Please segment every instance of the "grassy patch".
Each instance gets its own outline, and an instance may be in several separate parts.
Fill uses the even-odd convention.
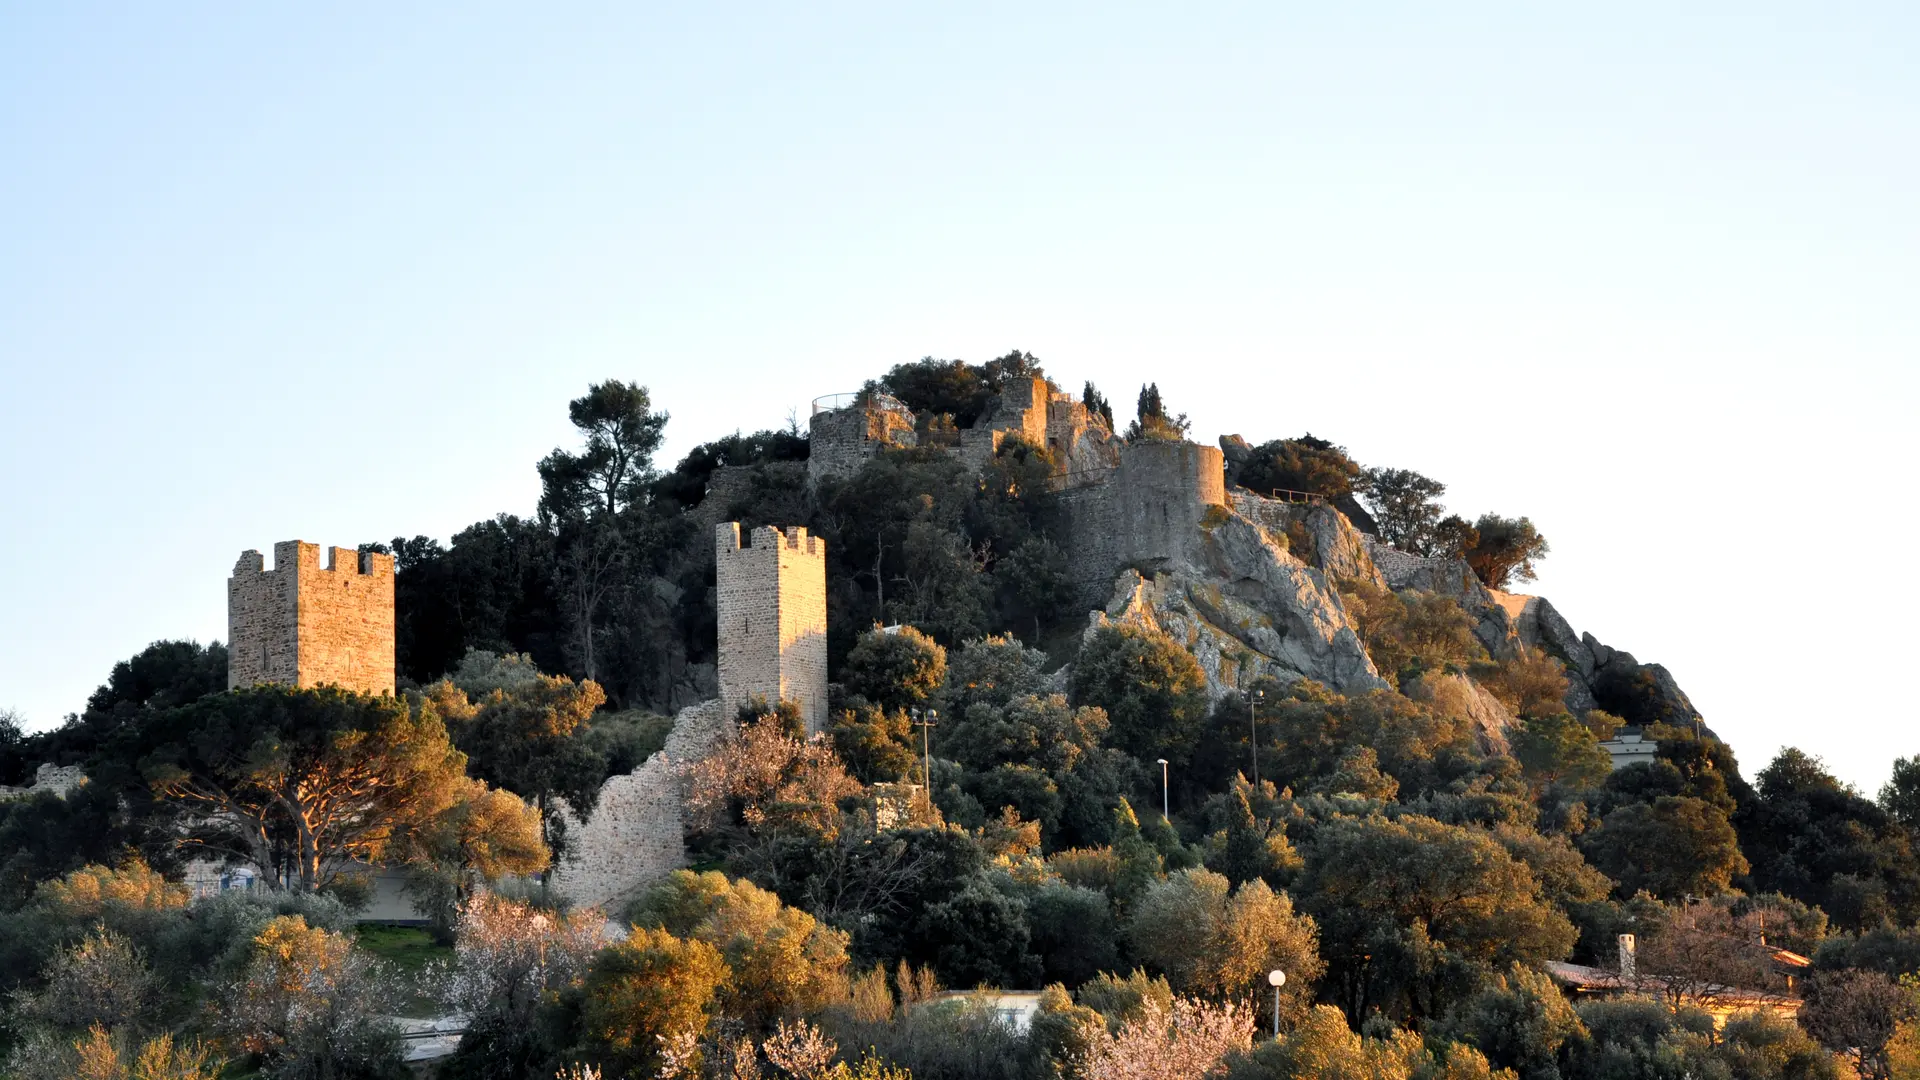
[[[356,945],[408,974],[416,973],[434,960],[452,960],[452,947],[437,943],[428,931],[419,927],[361,924],[355,931]]]
[[[419,977],[430,963],[444,960],[450,967],[454,954],[452,947],[437,943],[428,931],[418,927],[371,924],[361,924],[354,931],[356,945],[391,966],[408,987],[398,1008],[398,1015],[414,1018],[434,1018],[446,1011],[437,997],[433,979]]]

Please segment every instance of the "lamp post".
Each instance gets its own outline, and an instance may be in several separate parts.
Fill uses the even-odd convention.
[[[1264,701],[1264,689],[1255,689],[1248,694],[1249,711],[1250,747],[1252,759],[1252,783],[1256,793],[1259,789],[1258,748],[1256,713],[1257,703]]]
[[[927,807],[931,810],[930,743],[930,728],[936,725],[938,710],[928,709],[924,711],[916,707],[912,711],[913,721],[923,728],[923,778]]]
[[[1283,971],[1276,969],[1268,973],[1268,981],[1274,989],[1274,1007],[1273,1026],[1274,1038],[1278,1040],[1280,1032],[1280,991],[1286,980],[1286,976]]]
[[[1162,766],[1163,776],[1163,820],[1170,823],[1168,785],[1168,759],[1160,758],[1156,762]]]

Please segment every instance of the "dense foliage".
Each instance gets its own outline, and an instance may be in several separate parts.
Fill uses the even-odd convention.
[[[22,782],[40,761],[84,764],[90,782],[71,794],[0,802],[0,990],[7,990],[9,1076],[399,1076],[396,1014],[468,1017],[445,1077],[653,1076],[813,1080],[1392,1077],[1414,1078],[1891,1077],[1920,1066],[1920,766],[1904,758],[1875,802],[1789,748],[1747,783],[1729,746],[1665,705],[1656,685],[1601,679],[1582,700],[1556,655],[1488,637],[1453,598],[1358,577],[1338,582],[1339,605],[1384,681],[1344,692],[1306,680],[1259,679],[1222,693],[1184,642],[1142,618],[1088,624],[1066,574],[1063,516],[1048,450],[1014,440],[977,469],[936,447],[943,435],[989,415],[1011,379],[1045,377],[1033,356],[1016,351],[982,365],[929,359],[896,367],[867,388],[907,404],[930,445],[878,453],[849,477],[808,485],[798,430],[737,434],[697,447],[669,472],[654,466],[667,420],[640,385],[602,382],[569,407],[578,441],[542,459],[536,513],[479,521],[448,542],[396,539],[401,695],[273,688],[227,692],[222,648],[161,641],[121,664],[64,728],[30,736],[0,718],[0,780]],[[827,539],[833,694],[826,731],[809,735],[791,702],[758,702],[682,779],[694,863],[610,913],[572,912],[540,879],[608,778],[661,749],[674,707],[712,695],[712,521],[805,526]],[[1446,514],[1444,485],[1406,469],[1363,468],[1340,446],[1311,435],[1253,446],[1233,477],[1244,487],[1367,501],[1382,539],[1412,554],[1460,560],[1493,589],[1529,579],[1548,545],[1528,519]],[[351,926],[369,863],[399,867],[443,961],[405,976]],[[1571,1001],[1550,964],[1620,970],[1619,934],[1638,937],[1637,972],[1608,999]],[[250,869],[263,888],[191,900],[178,881],[192,856]],[[1125,438],[1179,439],[1188,424],[1147,384]],[[1626,723],[1657,742],[1658,760],[1617,770],[1599,743]],[[1008,1025],[983,987],[1041,991],[1024,1030]],[[1741,1009],[1760,993],[1804,996],[1800,1024]],[[1080,398],[1112,428],[1112,405],[1089,383]]]

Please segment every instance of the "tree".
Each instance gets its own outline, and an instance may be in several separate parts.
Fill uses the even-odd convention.
[[[381,1072],[399,1068],[399,1041],[388,1017],[397,1002],[392,985],[378,976],[368,958],[344,935],[309,926],[300,915],[275,918],[253,939],[250,956],[241,977],[223,989],[216,1024],[229,1045],[254,1059],[268,1075],[290,1080]]]
[[[1920,858],[1916,858],[1911,833],[1881,807],[1865,799],[1832,776],[1818,759],[1789,747],[1756,777],[1755,796],[1741,807],[1738,821],[1742,845],[1752,860],[1754,884],[1821,907],[1843,928],[1863,931],[1884,922],[1907,923],[1920,914]]]
[[[1381,541],[1401,550],[1426,556],[1433,547],[1437,527],[1445,508],[1437,501],[1446,491],[1445,485],[1411,470],[1387,468],[1369,468],[1365,472],[1366,501],[1375,518]]]
[[[1533,646],[1518,642],[1513,651],[1489,667],[1476,668],[1475,678],[1506,707],[1520,717],[1545,717],[1565,712],[1567,708],[1565,698],[1568,686],[1564,665],[1560,660]]]
[[[1164,756],[1181,763],[1191,754],[1207,712],[1208,700],[1204,673],[1194,656],[1158,629],[1131,623],[1102,626],[1088,638],[1073,666],[1070,680],[1072,700],[1078,705],[1103,708],[1111,724],[1111,737],[1116,747],[1145,761]]]
[[[1911,833],[1920,832],[1920,755],[1912,758],[1901,757],[1894,760],[1891,778],[1880,790],[1878,800],[1881,807]]]
[[[1159,1003],[1150,999],[1143,1004],[1137,1017],[1112,1030],[1097,1026],[1090,1029],[1087,1048],[1070,1063],[1074,1074],[1089,1080],[1132,1080],[1149,1077],[1158,1080],[1200,1080],[1217,1072],[1229,1056],[1247,1050],[1254,1027],[1252,1013],[1235,1003],[1215,1005],[1176,997],[1170,1010],[1163,1010]]]
[[[1492,1080],[1484,1058],[1469,1049],[1457,1047],[1442,1050],[1446,1060],[1437,1062],[1429,1056],[1417,1034],[1400,1028],[1385,1038],[1363,1036],[1353,1031],[1340,1011],[1328,1005],[1315,1006],[1281,1038],[1261,1043],[1251,1053],[1237,1061],[1227,1073],[1228,1080],[1418,1080]],[[1499,1080],[1511,1080],[1511,1073],[1502,1073]]]
[[[1308,433],[1296,439],[1275,440],[1253,448],[1249,458],[1240,468],[1237,481],[1246,489],[1263,494],[1283,490],[1316,494],[1329,499],[1350,495],[1364,484],[1364,473],[1343,448]]]
[[[1469,1045],[1484,1054],[1494,1068],[1512,1068],[1521,1077],[1530,1080],[1560,1077],[1556,1062],[1564,1045],[1587,1032],[1565,996],[1547,974],[1517,966],[1483,984],[1475,993],[1454,1005],[1437,1028],[1439,1036]]]
[[[541,512],[556,521],[578,516],[617,515],[622,509],[644,501],[653,478],[652,457],[663,441],[668,414],[653,412],[647,388],[613,380],[590,385],[587,395],[569,402],[569,417],[586,442],[580,453],[556,449],[538,464],[543,488]]]
[[[903,710],[925,705],[944,683],[947,666],[947,652],[930,637],[912,626],[902,626],[896,629],[873,630],[863,634],[848,655],[841,671],[841,681],[850,695],[858,695],[887,711]]]
[[[910,715],[902,710],[889,711],[862,698],[850,702],[848,707],[836,710],[828,726],[828,734],[838,755],[857,778],[866,783],[902,781],[918,774],[920,761]]]
[[[1035,984],[1041,973],[1040,959],[1030,946],[1031,932],[1024,906],[981,873],[950,885],[941,897],[927,906],[913,922],[911,955],[925,957],[948,985],[1026,986]]]
[[[1703,1007],[1734,1001],[1756,992],[1786,992],[1785,978],[1775,972],[1770,949],[1765,944],[1764,920],[1736,914],[1733,905],[1697,899],[1668,909],[1659,922],[1649,928],[1636,948],[1635,967],[1646,990],[1664,996],[1672,1009],[1687,1005]]]
[[[6,1061],[7,1075],[18,1080],[217,1080],[226,1070],[227,1062],[212,1057],[209,1048],[196,1042],[177,1043],[171,1034],[163,1033],[140,1043],[125,1034],[94,1024],[79,1040],[53,1036],[45,1032],[32,1032]]]
[[[1333,995],[1351,1019],[1362,1019],[1377,1007],[1396,1008],[1429,1018],[1443,1013],[1463,974],[1564,957],[1577,936],[1571,923],[1545,899],[1533,872],[1487,833],[1407,813],[1397,818],[1332,819],[1317,826],[1296,891],[1306,911],[1318,921]]]
[[[1271,750],[1261,757],[1261,778],[1303,789],[1341,770],[1352,750],[1363,747],[1374,750],[1378,770],[1395,779],[1404,798],[1442,782],[1441,761],[1477,760],[1472,726],[1462,718],[1440,714],[1401,695],[1383,690],[1349,697],[1333,693],[1318,684],[1303,680],[1277,693],[1269,691],[1269,701],[1259,712],[1261,742]],[[1246,730],[1245,712],[1238,717],[1238,731]],[[1216,714],[1222,723],[1214,730],[1224,727],[1228,717]]]
[[[1098,416],[1103,419],[1109,431],[1115,430],[1113,411],[1110,403],[1091,381],[1087,381],[1083,386],[1082,403],[1090,415]]]
[[[1178,441],[1184,438],[1191,425],[1184,413],[1174,416],[1166,410],[1156,383],[1142,386],[1137,401],[1137,419],[1130,424],[1125,436],[1130,441],[1139,440]]]
[[[1377,670],[1401,686],[1427,671],[1459,673],[1487,655],[1473,633],[1474,621],[1454,599],[1438,593],[1410,590],[1397,593],[1364,579],[1350,579],[1342,583],[1340,593]]]
[[[587,737],[593,713],[605,703],[605,695],[598,683],[534,674],[532,680],[493,690],[471,706],[449,685],[436,691],[434,699],[444,715],[458,718],[456,745],[465,752],[475,777],[529,799],[539,812],[544,842],[557,853],[565,852],[565,811],[585,820],[592,814],[606,771],[606,762]]]
[[[48,966],[42,988],[17,994],[13,1005],[16,1019],[66,1032],[79,1032],[95,1026],[110,1027],[139,1024],[146,1020],[159,988],[145,958],[125,935],[99,926],[78,943],[59,952]]]
[[[450,935],[462,907],[474,896],[478,886],[511,875],[533,875],[545,871],[550,863],[550,850],[544,841],[539,811],[511,792],[489,788],[484,782],[462,776],[454,781],[456,794],[452,803],[424,827],[408,831],[402,851],[408,869],[405,890],[426,910],[438,934]]]
[[[1876,1080],[1888,1080],[1892,1073],[1887,1050],[1899,1027],[1920,1017],[1920,1005],[1912,988],[1898,984],[1880,972],[1852,971],[1817,975],[1809,980],[1799,1021],[1809,1034],[1829,1049],[1851,1059],[1861,1076]]]
[[[1290,898],[1256,879],[1231,890],[1226,877],[1204,869],[1187,869],[1149,886],[1135,904],[1126,931],[1133,954],[1166,976],[1176,991],[1239,1003],[1251,1009],[1265,999],[1267,972],[1277,969],[1287,973],[1288,983],[1283,993],[1284,1013],[1297,1018],[1311,1003],[1314,987],[1324,969],[1318,954],[1318,927],[1311,917],[1295,914]]]
[[[1549,543],[1526,517],[1511,519],[1489,513],[1481,516],[1473,525],[1475,540],[1464,549],[1464,559],[1489,589],[1505,589],[1511,581],[1528,582],[1536,579],[1535,563],[1550,553]]]
[[[1529,780],[1540,786],[1560,784],[1576,789],[1592,788],[1604,781],[1611,771],[1611,757],[1599,744],[1587,727],[1566,712],[1551,715],[1529,717],[1509,736],[1514,757],[1519,761]]]
[[[311,891],[329,883],[349,862],[380,863],[400,833],[425,827],[452,803],[466,758],[450,745],[443,722],[427,700],[356,695],[336,688],[302,689],[265,685],[211,696],[147,718],[113,744],[109,756],[145,778],[167,812],[157,827],[173,830],[187,849],[245,861],[276,885]]]
[[[1064,696],[1027,694],[1000,705],[979,703],[960,712],[949,710],[937,731],[940,752],[967,769],[961,784],[990,812],[1012,805],[1028,820],[1038,821],[1047,837],[1057,839],[1063,831],[1082,840],[1097,829],[1094,820],[1106,816],[1124,786],[1127,771],[1122,758],[1101,744],[1109,729],[1106,713],[1096,707],[1071,707]]]
[[[708,943],[719,950],[732,975],[720,992],[719,1005],[726,1016],[743,1022],[752,1030],[770,1030],[776,1022],[816,1012],[844,983],[847,964],[847,935],[820,923],[809,913],[783,905],[778,897],[746,880],[731,880],[719,872],[696,873],[680,869],[649,890],[628,914],[636,927],[656,927],[680,937]]]
[[[1665,900],[1689,895],[1713,896],[1725,891],[1734,877],[1750,868],[1724,811],[1708,802],[1688,796],[1661,795],[1649,803],[1634,803],[1615,809],[1581,839],[1582,850],[1595,865],[1618,883],[1617,893],[1625,898],[1643,889]]]
[[[744,723],[706,757],[690,766],[686,805],[691,831],[718,843],[764,847],[796,834],[830,839],[842,826],[838,802],[863,791],[822,738],[800,739],[775,715],[764,715]],[[751,861],[758,857],[737,845],[733,856]]]
[[[1107,895],[1097,890],[1056,881],[1039,885],[1026,894],[1025,903],[1033,950],[1042,959],[1044,980],[1077,986],[1118,964],[1118,934]]]
[[[471,899],[461,908],[455,946],[456,964],[448,988],[450,1003],[469,1015],[494,1017],[513,1027],[528,1027],[548,995],[565,988],[582,975],[599,946],[604,919],[593,912],[570,915],[538,908],[529,903],[496,894],[482,894]]]
[[[716,1012],[717,997],[730,975],[719,951],[705,941],[679,939],[665,930],[635,928],[625,940],[601,950],[592,961],[580,994],[581,1026],[589,1045],[604,1057],[610,1073],[622,1075],[649,1075],[659,1070],[662,1048],[685,1044],[705,1033]],[[686,1064],[697,1069],[698,1055]]]
[[[228,652],[218,641],[204,646],[189,640],[163,640],[152,643],[133,656],[114,665],[106,682],[91,694],[82,712],[54,731],[14,744],[17,764],[12,778],[0,778],[0,784],[30,781],[30,770],[43,760],[65,765],[85,763],[114,733],[155,712],[181,706],[227,689]]]

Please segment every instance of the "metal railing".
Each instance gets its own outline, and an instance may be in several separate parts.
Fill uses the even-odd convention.
[[[817,415],[824,412],[831,412],[850,407],[858,403],[861,396],[859,391],[820,396],[811,402],[811,415]]]
[[[1295,491],[1290,489],[1278,488],[1265,493],[1248,488],[1249,493],[1260,497],[1297,505],[1321,505],[1327,503],[1327,497],[1318,493]]]

